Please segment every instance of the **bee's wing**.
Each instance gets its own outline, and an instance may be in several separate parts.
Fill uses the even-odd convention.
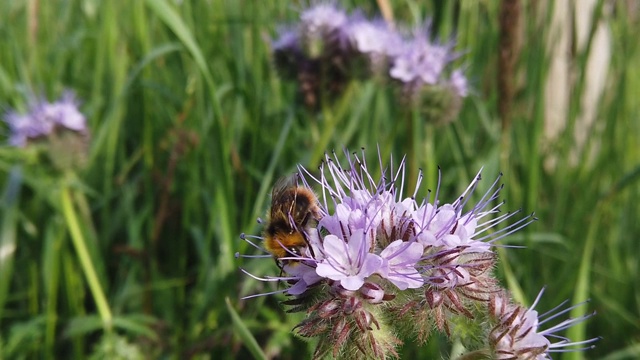
[[[273,187],[271,195],[272,195],[272,200],[278,198],[288,189],[292,187],[298,187],[298,180],[299,176],[298,173],[294,173],[294,174],[287,176],[281,178],[277,180]]]
[[[272,190],[271,207],[271,219],[284,217],[286,219],[289,217],[295,204],[295,191],[291,192],[290,189],[298,186],[299,175],[296,173],[292,175],[280,178],[275,184]]]

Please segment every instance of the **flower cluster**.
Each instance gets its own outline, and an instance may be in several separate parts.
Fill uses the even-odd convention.
[[[405,165],[403,160],[396,169],[391,164],[377,181],[369,169],[364,155],[347,155],[347,165],[343,167],[335,154],[325,156],[318,178],[300,166],[300,186],[311,188],[313,183],[321,188],[319,203],[323,216],[315,223],[298,230],[304,233],[307,246],[281,260],[283,276],[259,278],[244,270],[248,275],[260,280],[285,282],[288,287],[275,292],[284,292],[289,298],[283,303],[291,307],[289,311],[306,311],[306,319],[295,328],[298,335],[319,338],[314,357],[319,358],[330,352],[334,357],[351,358],[355,356],[385,358],[397,356],[396,347],[402,342],[398,336],[426,341],[431,331],[436,330],[453,337],[463,338],[465,332],[484,335],[484,340],[477,344],[500,354],[522,354],[522,348],[532,354],[546,354],[554,347],[547,342],[533,350],[527,347],[530,341],[540,341],[552,332],[540,332],[535,339],[530,334],[531,323],[538,320],[536,313],[511,303],[503,291],[491,272],[496,262],[493,243],[535,221],[532,214],[507,225],[503,223],[520,212],[498,214],[502,203],[497,201],[501,187],[498,178],[473,206],[470,202],[481,179],[480,172],[464,192],[452,203],[440,203],[439,187],[425,199],[419,202],[416,197],[422,180],[418,178],[413,196],[403,196]],[[476,332],[469,329],[470,320],[475,320]],[[488,328],[488,319],[494,319],[494,328]],[[247,235],[244,239],[259,248]]]
[[[489,312],[492,319],[496,324],[489,334],[489,341],[494,359],[518,359],[522,358],[539,360],[550,359],[550,353],[571,351],[572,347],[590,345],[584,349],[591,347],[591,343],[595,342],[598,338],[591,339],[580,342],[572,342],[567,338],[554,334],[587,319],[595,313],[572,319],[565,320],[542,331],[539,326],[556,317],[570,311],[581,304],[561,310],[557,313],[549,312],[540,316],[535,308],[544,290],[543,288],[532,306],[528,309],[522,306],[511,303],[506,292],[500,292],[492,295],[489,306]],[[563,303],[553,310],[563,307]],[[557,341],[552,343],[552,339]]]
[[[285,79],[297,81],[300,92],[306,105],[315,109],[325,96],[335,96],[341,93],[347,83],[354,78],[364,79],[369,78],[387,79],[399,86],[401,98],[419,104],[424,111],[441,120],[450,120],[458,111],[462,98],[468,94],[467,82],[461,69],[450,71],[450,65],[458,56],[453,50],[453,43],[439,44],[429,38],[428,25],[413,31],[400,32],[392,25],[380,19],[369,20],[359,13],[350,15],[332,3],[317,4],[301,12],[299,23],[281,30],[279,36],[272,44],[276,68]]]
[[[33,144],[41,144],[47,147],[47,153],[51,155],[51,159],[55,165],[61,168],[78,165],[84,162],[88,144],[87,140],[89,135],[85,117],[78,108],[78,103],[73,93],[68,91],[55,103],[44,100],[32,100],[27,113],[19,113],[15,111],[11,111],[6,114],[4,120],[8,125],[10,130],[9,145],[23,148]]]

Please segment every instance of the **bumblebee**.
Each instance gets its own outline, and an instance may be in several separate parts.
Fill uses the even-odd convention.
[[[307,187],[298,185],[298,174],[279,180],[275,185],[272,191],[271,207],[268,220],[263,233],[265,249],[272,254],[280,268],[293,260],[280,260],[283,258],[302,255],[303,249],[308,247],[307,231],[312,224],[320,220],[322,213],[315,193]]]

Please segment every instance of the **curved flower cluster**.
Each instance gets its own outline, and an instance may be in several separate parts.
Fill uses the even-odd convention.
[[[494,318],[497,325],[492,329],[486,327],[487,321],[477,321],[478,333],[484,332],[495,353],[519,354],[518,344],[528,344],[529,312],[498,297],[503,291],[491,273],[496,257],[493,250],[494,242],[518,230],[536,219],[531,215],[506,226],[505,221],[519,212],[498,214],[502,203],[497,201],[501,187],[498,178],[481,197],[474,193],[482,177],[478,174],[464,192],[452,203],[444,203],[439,200],[439,188],[422,201],[415,199],[422,179],[415,184],[416,191],[410,196],[403,195],[405,163],[383,169],[381,178],[376,179],[368,168],[364,156],[347,155],[347,164],[343,167],[335,154],[325,156],[318,178],[300,166],[300,185],[310,188],[319,187],[319,203],[323,217],[303,230],[308,245],[284,259],[282,268],[283,276],[260,278],[245,272],[258,280],[286,282],[287,287],[275,292],[283,292],[290,297],[284,304],[291,306],[290,311],[306,311],[306,319],[295,328],[299,335],[320,338],[315,357],[331,352],[338,357],[362,356],[382,358],[395,356],[395,347],[401,343],[397,333],[425,341],[433,329],[457,337],[461,324],[468,327],[469,320]],[[535,351],[546,354],[553,346],[538,346]]]
[[[50,102],[45,100],[31,101],[29,108],[27,113],[19,113],[15,111],[11,111],[6,114],[4,120],[9,126],[10,131],[9,144],[21,148],[26,147],[30,144],[35,143],[43,145],[46,149],[45,153],[49,156],[56,167],[63,169],[84,164],[88,148],[88,140],[89,134],[85,117],[78,108],[78,103],[73,93],[68,90],[58,101]]]
[[[11,133],[9,143],[14,146],[22,147],[26,146],[29,140],[36,140],[48,136],[57,129],[65,129],[77,132],[87,132],[85,116],[78,109],[78,104],[73,93],[67,91],[59,101],[50,103],[44,100],[38,102],[34,101],[30,106],[27,114],[20,114],[14,111],[7,113],[4,120],[9,125]]]
[[[522,306],[510,303],[508,295],[503,292],[496,293],[491,298],[489,309],[490,313],[496,324],[489,334],[490,346],[495,359],[517,359],[524,358],[528,359],[545,360],[550,359],[550,353],[582,350],[594,347],[591,343],[598,341],[598,337],[580,342],[572,342],[567,338],[554,334],[583,321],[594,315],[594,313],[572,319],[565,320],[545,330],[538,328],[544,323],[570,311],[581,304],[553,313],[564,304],[546,314],[539,316],[535,308],[544,290],[544,288],[539,294],[532,306],[528,309]],[[575,346],[583,346],[577,350]],[[551,340],[560,340],[555,342]]]
[[[402,98],[430,107],[442,115],[439,119],[449,120],[459,109],[461,99],[468,94],[467,81],[460,69],[450,71],[450,65],[458,56],[453,50],[453,43],[437,44],[429,38],[428,26],[409,32],[398,32],[394,26],[380,19],[369,20],[359,13],[350,15],[333,3],[326,2],[315,5],[301,12],[299,23],[281,30],[278,38],[272,44],[276,68],[284,78],[297,81],[300,92],[306,105],[315,109],[324,96],[340,94],[349,81],[356,78],[385,78],[400,86]]]

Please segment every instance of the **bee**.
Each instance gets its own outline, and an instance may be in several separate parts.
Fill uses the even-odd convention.
[[[280,260],[283,258],[302,255],[303,249],[309,247],[309,242],[307,236],[307,231],[313,223],[319,221],[322,213],[315,193],[307,187],[298,185],[298,174],[280,179],[275,185],[272,191],[271,207],[268,221],[263,233],[265,249],[272,254],[280,268],[293,260]]]

